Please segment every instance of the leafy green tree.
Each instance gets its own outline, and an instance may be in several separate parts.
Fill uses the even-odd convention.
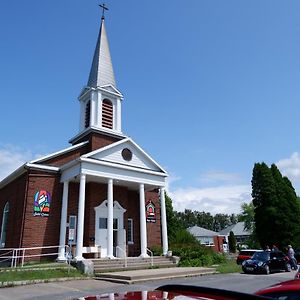
[[[275,164],[273,164],[270,168],[264,163],[256,163],[253,168],[252,187],[252,193],[254,209],[255,230],[255,234],[262,248],[263,246],[276,244],[281,250],[289,244],[292,244],[298,247],[300,245],[299,236],[300,225],[297,220],[300,213],[299,205],[295,191],[291,183],[287,178],[282,176]]]
[[[177,231],[182,229],[184,228],[177,217],[176,218],[176,213],[174,212],[171,198],[165,193],[166,214],[167,222],[167,228],[169,244],[175,237]]]
[[[254,227],[254,206],[252,201],[249,203],[242,203],[241,208],[242,212],[238,220],[244,222],[244,226],[246,230],[251,231],[253,231]]]
[[[234,234],[231,230],[228,238],[229,250],[231,253],[235,253],[236,251],[236,239]]]

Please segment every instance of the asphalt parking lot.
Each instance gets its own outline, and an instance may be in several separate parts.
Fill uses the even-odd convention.
[[[121,284],[91,279],[83,280],[77,280],[58,282],[44,283],[0,289],[0,300],[23,299],[71,299],[77,297],[92,295],[99,295],[105,293],[147,290],[152,290],[162,285],[169,284],[180,284],[212,287],[243,292],[252,293],[267,286],[283,281],[293,279],[295,272],[282,272],[268,275],[254,275],[234,273],[235,274],[225,274],[209,275],[168,280],[153,281],[149,281],[137,284]]]

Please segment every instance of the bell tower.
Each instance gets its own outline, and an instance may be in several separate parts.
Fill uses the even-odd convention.
[[[102,4],[103,12],[100,28],[87,85],[82,90],[78,98],[80,103],[80,117],[79,134],[69,142],[74,144],[79,136],[82,141],[82,137],[92,130],[104,134],[115,136],[123,136],[121,122],[121,107],[123,96],[117,88],[114,73],[105,26],[104,9],[108,9]]]

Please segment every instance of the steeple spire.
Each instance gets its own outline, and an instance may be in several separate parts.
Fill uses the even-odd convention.
[[[113,68],[110,54],[109,45],[106,33],[105,26],[104,11],[109,9],[104,4],[99,6],[103,8],[100,30],[95,50],[92,64],[88,81],[87,86],[90,87],[100,87],[108,85],[113,85],[116,89],[116,85]]]

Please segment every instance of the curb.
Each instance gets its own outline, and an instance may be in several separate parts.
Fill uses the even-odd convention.
[[[64,277],[62,278],[41,279],[30,280],[20,281],[12,281],[0,282],[0,288],[4,288],[18,286],[28,285],[42,283],[57,282],[61,282],[75,280],[82,280],[91,279],[88,277]]]

